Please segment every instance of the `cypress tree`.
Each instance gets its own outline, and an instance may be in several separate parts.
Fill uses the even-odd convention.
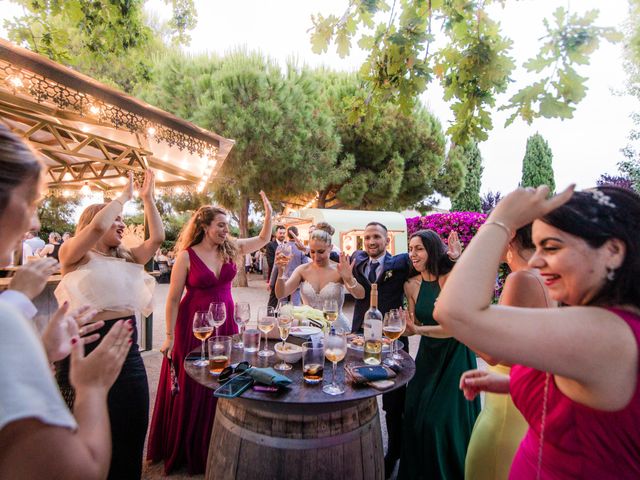
[[[537,187],[544,184],[548,186],[551,193],[555,192],[555,183],[552,162],[553,154],[546,140],[540,134],[536,134],[528,138],[525,155],[523,159],[522,178],[520,185],[523,187]]]
[[[466,169],[466,173],[464,177],[464,186],[461,192],[457,196],[452,199],[451,211],[466,211],[481,212],[481,199],[480,195],[481,181],[483,170],[481,154],[475,141],[470,141],[463,147],[454,147],[463,149],[463,161]]]

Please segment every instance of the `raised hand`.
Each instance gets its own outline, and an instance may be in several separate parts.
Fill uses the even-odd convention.
[[[271,204],[266,195],[264,191],[259,191],[261,198],[262,199],[265,212],[265,219],[271,218],[273,212]]]
[[[459,386],[467,400],[472,401],[482,391],[493,393],[500,393],[504,394],[509,393],[509,376],[489,372],[477,369],[464,372],[461,377]]]
[[[348,255],[341,251],[339,255],[339,260],[337,270],[344,282],[348,284],[353,284],[354,277],[353,274],[353,268],[355,264],[355,258],[351,262]]]
[[[277,250],[276,254],[275,259],[274,261],[276,266],[281,267],[285,269],[291,259],[291,256],[288,256],[283,253]]]
[[[144,181],[142,186],[139,191],[141,197],[143,201],[154,201],[155,179],[155,175],[152,169],[147,169],[145,172]]]
[[[570,184],[566,189],[548,199],[549,189],[545,184],[536,188],[530,187],[516,189],[500,201],[486,221],[502,222],[514,232],[519,228],[530,223],[534,220],[543,216],[565,203],[571,198],[576,184]]]
[[[132,199],[134,195],[134,181],[133,172],[129,170],[128,175],[128,181],[118,198],[119,198],[122,204],[123,204]]]
[[[108,390],[113,384],[118,376],[131,345],[131,335],[134,327],[128,322],[121,320],[115,323],[98,347],[85,357],[83,343],[76,337],[72,338],[71,343],[70,383],[78,390],[85,388],[96,388]]]
[[[302,242],[293,231],[289,230],[288,234],[291,236],[295,244],[299,251],[306,252],[306,248]]]
[[[59,266],[58,261],[50,257],[46,257],[38,260],[31,261],[17,270],[11,280],[8,288],[22,293],[32,300],[42,292],[46,286],[49,276],[59,271]]]
[[[462,251],[462,247],[457,231],[452,230],[448,237],[448,247],[447,254],[451,260],[457,260],[460,256]]]

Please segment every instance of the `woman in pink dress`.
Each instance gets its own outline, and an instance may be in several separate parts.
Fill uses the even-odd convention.
[[[573,193],[573,186],[550,199],[548,187],[517,189],[500,202],[468,247],[450,276],[436,306],[435,315],[443,327],[472,348],[513,364],[510,377],[481,371],[464,374],[460,386],[469,400],[482,391],[511,394],[515,404],[528,422],[529,428],[515,456],[510,473],[511,479],[578,479],[582,478],[613,479],[640,478],[640,393],[639,370],[640,308],[640,197],[633,192],[615,187],[605,187]],[[504,248],[516,229],[532,221],[536,251],[529,261],[530,267],[539,269],[552,298],[565,305],[561,308],[533,309],[490,305],[496,271]],[[464,292],[464,301],[460,301],[460,292]]]
[[[237,272],[236,262],[248,253],[258,250],[270,240],[272,208],[264,192],[260,192],[265,210],[265,221],[259,236],[246,239],[232,240],[229,236],[228,214],[225,210],[212,206],[204,206],[197,210],[182,231],[176,246],[178,255],[172,270],[169,292],[166,303],[166,339],[160,351],[166,355],[162,365],[157,394],[149,436],[147,458],[154,462],[164,460],[165,473],[169,473],[175,468],[186,464],[189,474],[196,474],[205,472],[209,441],[216,409],[216,400],[211,391],[189,378],[183,368],[183,362],[187,354],[202,343],[192,334],[192,324],[195,311],[208,310],[211,301],[224,302],[226,307],[226,321],[219,329],[219,335],[231,335],[237,333],[237,326],[234,321],[234,304],[231,292],[231,283]],[[186,286],[186,295],[182,296]]]

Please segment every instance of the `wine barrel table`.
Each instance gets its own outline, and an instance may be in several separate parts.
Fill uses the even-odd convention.
[[[276,393],[247,390],[239,397],[231,399],[218,398],[216,414],[210,442],[205,478],[220,480],[240,479],[255,480],[259,478],[324,479],[347,478],[351,480],[384,480],[384,456],[378,407],[376,396],[396,389],[406,384],[415,374],[415,363],[407,353],[403,351],[402,369],[396,377],[394,386],[382,392],[369,386],[359,387],[344,381],[344,365],[352,363],[362,364],[362,353],[349,349],[346,358],[338,364],[337,377],[339,382],[345,386],[345,394],[332,396],[322,392],[322,385],[308,385],[303,382],[301,362],[293,363],[293,369],[282,373],[292,380],[291,386]],[[209,375],[208,368],[194,367],[191,354],[184,363],[185,370],[189,376],[199,383],[214,390],[219,386],[215,376]],[[264,358],[235,349],[230,362],[235,363],[245,360],[258,367],[272,366],[280,360],[275,356]],[[331,363],[326,361],[323,384],[331,381]],[[276,342],[269,341],[271,350]]]

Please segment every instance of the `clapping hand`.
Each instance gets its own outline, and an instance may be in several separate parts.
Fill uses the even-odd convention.
[[[458,234],[455,230],[452,230],[448,237],[448,245],[447,254],[451,260],[456,260],[460,257],[462,250],[462,246]]]
[[[347,284],[353,284],[354,277],[353,274],[353,268],[355,264],[355,258],[351,262],[348,255],[341,251],[339,255],[339,260],[337,268],[338,272],[343,280]]]
[[[154,201],[155,179],[155,175],[152,169],[146,169],[143,184],[139,191],[141,198],[145,201]]]
[[[132,199],[134,195],[134,181],[133,172],[129,170],[128,175],[128,181],[125,185],[121,193],[118,198],[119,198],[122,205]]]
[[[273,212],[271,204],[266,195],[264,191],[261,190],[259,193],[261,197],[263,204],[265,212],[265,220],[271,218]]]
[[[88,344],[97,341],[100,336],[94,332],[104,326],[104,321],[89,323],[98,311],[86,305],[68,313],[68,302],[65,302],[54,314],[42,334],[42,341],[49,360],[51,362],[59,361],[67,357],[71,352],[71,339],[75,337],[79,337],[82,344]]]
[[[404,334],[408,336],[414,335],[417,333],[414,314],[410,311],[406,311],[406,321]]]

